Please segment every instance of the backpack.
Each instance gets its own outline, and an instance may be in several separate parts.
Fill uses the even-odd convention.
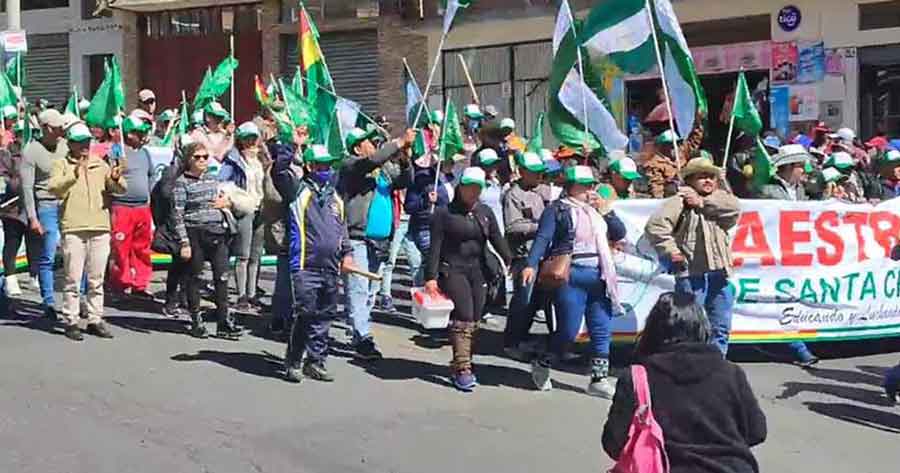
[[[622,451],[616,464],[608,473],[669,473],[669,463],[664,447],[664,438],[662,429],[655,419],[652,410],[650,391],[645,366],[634,364],[631,368],[632,377],[637,404],[629,431],[628,441]]]

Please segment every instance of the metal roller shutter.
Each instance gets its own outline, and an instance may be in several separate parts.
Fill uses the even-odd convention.
[[[70,80],[69,39],[68,34],[27,35],[29,50],[25,58],[25,62],[27,74],[27,86],[24,91],[27,98],[31,101],[42,98],[59,108],[63,108],[68,97]]]
[[[322,33],[320,43],[330,72],[335,83],[337,94],[359,103],[365,113],[372,114],[378,113],[378,69],[377,30],[359,30],[361,31],[330,33]],[[297,44],[297,36],[287,36],[284,41],[285,49],[285,59],[283,63],[283,73],[288,76],[292,76],[298,63]]]

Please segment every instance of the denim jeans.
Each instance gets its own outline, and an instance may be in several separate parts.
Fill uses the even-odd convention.
[[[611,302],[607,296],[605,283],[601,276],[599,268],[573,265],[570,271],[569,281],[557,291],[557,328],[551,339],[551,353],[557,356],[563,355],[568,345],[576,339],[583,319],[586,323],[590,338],[591,356],[608,359],[610,350],[612,321]]]
[[[422,262],[421,254],[408,234],[408,220],[402,218],[400,223],[393,236],[387,261],[383,263],[381,273],[383,277],[380,290],[380,294],[384,296],[390,296],[392,284],[393,274],[397,259],[401,250],[405,253],[410,270],[410,274],[414,279],[418,272]]]
[[[49,308],[55,306],[54,281],[54,266],[60,235],[58,219],[59,215],[59,207],[57,203],[38,203],[37,213],[39,221],[44,230],[42,249],[38,261],[38,276],[42,301],[45,308]]]
[[[351,320],[353,328],[353,343],[356,344],[372,338],[370,330],[370,318],[376,292],[380,287],[378,283],[358,275],[344,274],[345,307]],[[351,239],[350,243],[354,265],[358,268],[377,273],[381,264],[372,249],[365,241]]]
[[[284,327],[290,328],[294,317],[293,304],[293,287],[289,256],[280,254],[277,258],[276,275],[276,280],[272,302],[272,314],[274,319],[279,319],[284,323]]]
[[[504,332],[504,347],[514,347],[528,338],[536,312],[543,309],[548,316],[548,323],[550,319],[550,292],[535,287],[534,281],[526,285],[522,284],[521,273],[527,263],[523,260],[515,260],[512,265],[512,273],[513,295],[510,300],[506,326]]]
[[[430,247],[430,228],[425,228],[408,230],[408,237],[414,244],[420,253],[420,261],[422,262],[427,261]],[[413,283],[415,287],[422,287],[424,284],[424,275],[425,265],[420,263],[418,270],[414,272],[410,271],[413,275]]]
[[[710,323],[713,337],[711,342],[717,346],[724,356],[727,352],[732,320],[732,311],[735,297],[733,289],[729,286],[726,272],[722,270],[704,273],[699,275],[676,279],[675,289],[676,295],[693,296],[697,304],[704,306],[708,318]]]

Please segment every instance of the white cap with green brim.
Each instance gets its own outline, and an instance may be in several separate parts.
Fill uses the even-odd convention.
[[[660,134],[656,139],[655,142],[657,145],[674,144],[677,138],[674,132],[670,129]]]
[[[159,115],[158,120],[161,122],[169,122],[173,120],[177,116],[177,112],[172,109],[166,109]]]
[[[348,152],[352,152],[357,145],[363,141],[371,139],[378,131],[373,128],[368,131],[357,127],[348,132],[345,142]]]
[[[480,120],[485,118],[485,116],[482,112],[478,104],[467,104],[464,110],[464,115],[469,118],[472,119]]]
[[[7,105],[2,108],[2,117],[5,119],[14,119],[18,117],[18,110],[15,106],[11,105]]]
[[[204,115],[203,110],[197,110],[192,113],[191,117],[192,123],[197,124],[202,124],[204,121]]]
[[[884,156],[882,160],[885,163],[896,164],[900,164],[900,151],[891,149]]]
[[[261,135],[258,127],[255,123],[247,121],[249,122],[245,122],[238,127],[235,132],[235,137],[240,140],[252,138],[257,138]]]
[[[433,110],[429,116],[429,124],[435,124],[442,125],[444,121],[444,113],[440,110]]]
[[[516,126],[515,121],[511,118],[504,118],[500,123],[500,129],[503,130],[514,130]]]
[[[826,162],[824,166],[831,166],[840,169],[846,169],[850,168],[854,166],[853,158],[849,153],[840,151],[842,152],[836,152],[831,155]]]
[[[464,170],[460,180],[460,185],[478,185],[483,188],[486,187],[486,175],[483,169],[476,167],[469,167]]]
[[[531,172],[538,173],[544,172],[546,168],[544,162],[538,154],[533,152],[527,152],[517,155],[518,165]]]
[[[630,181],[639,179],[641,176],[637,169],[637,166],[635,162],[632,158],[626,156],[615,161],[610,166],[610,170],[618,174],[623,178]]]
[[[80,111],[85,111],[89,109],[91,102],[85,98],[83,98],[78,102],[78,107]]]
[[[228,117],[229,115],[228,111],[224,109],[220,103],[216,102],[212,102],[206,106],[204,110],[206,114],[218,117],[224,119]]]
[[[486,148],[480,151],[479,151],[477,155],[478,161],[481,165],[488,166],[495,164],[500,161],[500,159],[497,153],[494,149],[490,148]]]
[[[93,138],[89,128],[85,124],[81,123],[76,123],[69,128],[66,134],[66,139],[71,142],[76,142],[81,143],[89,141]]]
[[[330,163],[339,159],[331,155],[326,146],[317,144],[316,145],[309,146],[304,154],[304,160],[308,163]]]
[[[822,170],[822,175],[823,181],[826,183],[836,182],[840,180],[845,176],[837,169],[832,167],[828,167]]]
[[[152,127],[151,125],[137,116],[133,115],[129,115],[125,120],[123,124],[123,131],[126,133],[138,132],[139,133],[145,133],[149,132]]]
[[[541,159],[545,162],[554,159],[553,153],[549,149],[543,148],[542,147],[539,152]]]
[[[15,133],[19,133],[23,131],[24,131],[25,125],[25,124],[24,120],[18,120],[14,125],[13,130]]]
[[[597,180],[591,168],[587,166],[578,165],[576,166],[568,167],[565,172],[566,178],[566,183],[574,184],[591,185],[596,184]]]

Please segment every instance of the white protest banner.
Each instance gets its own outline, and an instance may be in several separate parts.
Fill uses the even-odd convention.
[[[8,30],[0,32],[0,41],[6,53],[25,53],[28,51],[27,42],[27,36],[25,31],[16,31]]]
[[[730,280],[735,299],[731,340],[734,344],[795,341],[852,340],[900,335],[900,264],[888,258],[900,235],[900,198],[876,205],[843,203],[838,201],[802,202],[742,200],[742,214],[737,225],[731,232],[735,268]],[[613,320],[614,338],[618,341],[632,340],[660,294],[674,289],[674,280],[660,265],[643,232],[647,220],[661,205],[659,200],[619,200],[613,206],[628,229],[625,250],[615,254],[620,284],[619,293],[629,315]]]

